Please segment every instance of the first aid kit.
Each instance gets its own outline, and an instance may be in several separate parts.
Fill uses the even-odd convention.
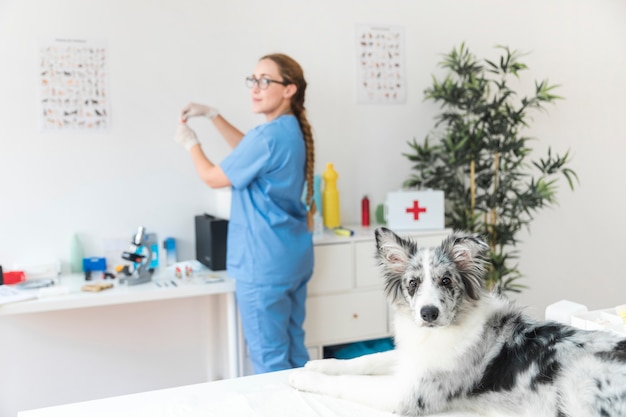
[[[388,193],[385,205],[385,214],[387,226],[393,230],[439,230],[444,229],[445,220],[444,196],[444,192],[439,190],[409,191],[402,190]]]

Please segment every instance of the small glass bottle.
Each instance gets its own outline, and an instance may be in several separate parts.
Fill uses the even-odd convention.
[[[362,219],[361,224],[363,227],[369,227],[370,225],[370,207],[369,200],[367,196],[364,196],[361,202],[361,221]]]
[[[164,240],[163,245],[164,250],[165,248],[166,256],[166,265],[169,266],[173,265],[177,262],[176,245],[176,241],[173,237],[169,237]]]

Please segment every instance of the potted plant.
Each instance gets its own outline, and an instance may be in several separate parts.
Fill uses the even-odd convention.
[[[414,139],[408,142],[412,151],[403,154],[413,163],[412,174],[404,186],[444,190],[446,203],[445,214],[447,227],[481,233],[490,244],[492,264],[487,279],[487,287],[498,292],[511,291],[519,292],[524,286],[517,282],[521,276],[517,263],[518,234],[524,227],[528,228],[535,212],[544,207],[556,204],[557,182],[559,176],[565,176],[571,190],[579,179],[570,166],[569,150],[562,156],[553,153],[549,147],[544,157],[536,159],[530,145],[533,139],[522,132],[530,126],[530,114],[561,98],[552,92],[557,86],[544,81],[536,82],[531,96],[520,97],[511,84],[528,67],[518,59],[523,55],[504,46],[497,46],[501,53],[498,61],[484,60],[480,61],[462,44],[443,57],[439,65],[448,71],[443,79],[433,78],[433,85],[425,90],[425,100],[432,100],[440,105],[441,112],[436,118],[435,130],[421,143]]]

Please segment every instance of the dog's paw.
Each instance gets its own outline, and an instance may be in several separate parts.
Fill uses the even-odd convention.
[[[298,369],[291,372],[288,377],[288,381],[290,386],[298,390],[316,393],[323,393],[325,375],[304,369]]]
[[[332,358],[330,359],[313,360],[308,362],[304,366],[306,370],[313,371],[330,375],[339,375],[345,373],[343,363],[344,361]]]

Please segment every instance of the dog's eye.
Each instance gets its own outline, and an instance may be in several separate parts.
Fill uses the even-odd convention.
[[[444,286],[448,287],[452,285],[452,281],[450,277],[447,275],[442,278],[441,283]]]
[[[407,291],[409,296],[413,296],[417,290],[417,289],[419,286],[420,282],[416,279],[412,279],[408,281],[407,286]]]

